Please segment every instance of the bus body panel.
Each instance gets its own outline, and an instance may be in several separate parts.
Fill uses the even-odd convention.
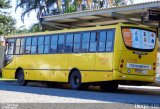
[[[101,82],[110,81],[114,78],[112,76],[113,72],[108,72],[110,71],[106,72],[108,71],[81,71],[82,78],[82,82],[84,83],[91,82]]]
[[[110,72],[112,72],[113,66],[113,53],[96,53],[96,61],[95,70],[100,70]]]
[[[2,71],[3,73],[2,73],[2,76],[3,78],[8,78],[8,79],[15,79],[15,72],[17,71],[13,69],[8,69],[6,68],[6,69],[2,69]],[[27,79],[27,78],[24,78]],[[25,76],[26,77],[26,76]]]
[[[37,65],[33,68],[38,70],[35,71],[35,79],[38,80],[45,80],[49,81],[50,80],[59,80],[55,78],[59,78],[60,81],[67,81],[65,80],[64,80],[63,76],[67,75],[63,72],[68,69],[68,63],[69,55],[67,54],[50,54],[52,55],[47,54],[45,55],[37,55]],[[61,74],[58,73],[61,72]],[[29,77],[28,79],[30,79]]]
[[[95,55],[97,54],[93,53],[78,53],[76,54],[70,54],[69,61],[69,68],[67,69],[73,70],[71,69],[75,68],[81,71],[82,69],[82,71],[85,70],[91,70],[89,71],[94,70],[95,70],[95,57],[96,59]]]
[[[151,75],[149,76],[155,75],[155,70],[152,69],[156,66],[153,66],[154,63],[156,63],[156,54],[154,53],[147,53],[146,55],[142,55],[140,58],[139,55],[133,53],[134,51],[129,52],[127,51],[122,51],[122,53],[119,64],[119,68],[122,73],[128,74],[131,75],[129,74],[140,75]],[[129,68],[128,64],[129,66],[129,64],[138,65],[141,67],[145,66],[146,65],[151,66],[151,68],[142,69],[140,68]],[[120,64],[123,64],[123,68],[120,68]],[[124,63],[120,62],[123,60],[124,60]],[[127,72],[127,70],[130,70],[130,72]]]

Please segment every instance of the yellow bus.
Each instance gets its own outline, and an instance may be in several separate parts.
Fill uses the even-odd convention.
[[[116,90],[119,84],[126,84],[130,85],[135,84],[142,85],[151,83],[155,81],[156,73],[156,67],[157,45],[156,41],[157,39],[156,30],[145,26],[141,26],[132,24],[127,24],[119,23],[113,25],[74,29],[69,29],[50,32],[46,32],[31,34],[16,36],[8,37],[6,41],[6,45],[5,66],[3,69],[3,78],[15,78],[20,85],[26,85],[28,81],[41,81],[58,82],[69,83],[70,87],[75,90],[82,89],[87,89],[91,85],[99,85],[101,89],[109,91]]]

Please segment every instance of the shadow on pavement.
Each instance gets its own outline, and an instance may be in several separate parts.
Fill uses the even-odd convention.
[[[19,86],[14,82],[0,82],[0,90],[8,91],[12,91],[19,92],[35,94],[44,95],[54,96],[65,97],[82,99],[91,100],[95,100],[105,102],[109,102],[126,103],[130,104],[141,103],[160,103],[160,87],[159,89],[157,88],[151,89],[153,88],[147,89],[143,89],[143,87],[139,88],[135,88],[129,87],[129,88],[121,86],[120,87],[117,92],[104,92],[100,91],[97,87],[89,87],[91,88],[87,91],[82,91],[68,90],[68,87],[65,87],[59,86],[55,88],[46,88],[45,86],[41,85],[39,85],[43,87],[32,87],[38,85],[30,84],[27,86]],[[60,88],[62,89],[57,89]]]

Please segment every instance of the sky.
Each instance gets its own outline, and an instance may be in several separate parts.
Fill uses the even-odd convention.
[[[19,8],[15,11],[16,4],[16,0],[11,0],[12,9],[10,10],[11,12],[11,17],[12,15],[14,19],[15,18],[17,23],[16,24],[16,28],[21,28],[19,27],[26,26],[24,27],[28,28],[32,25],[38,22],[36,15],[36,12],[32,11],[34,12],[31,12],[29,16],[26,15],[25,17],[24,24],[21,20],[21,16],[22,10],[23,9]]]
[[[16,28],[19,28],[23,26],[27,28],[29,28],[34,24],[38,22],[37,18],[36,17],[36,12],[34,11],[30,13],[29,18],[26,14],[24,21],[24,24],[21,20],[21,17],[22,9],[18,8],[16,12],[15,13],[16,0],[11,0],[12,2],[11,1],[12,9],[10,11],[12,16],[14,17],[12,18],[15,18],[17,23],[16,24]],[[160,1],[158,0],[134,0],[134,3],[141,3],[151,1]]]

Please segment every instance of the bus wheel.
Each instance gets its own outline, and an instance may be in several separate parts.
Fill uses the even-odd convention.
[[[22,86],[23,86],[27,85],[27,81],[25,80],[24,79],[24,74],[23,70],[21,70],[18,72],[17,79],[17,83]]]
[[[118,83],[113,81],[109,82],[106,82],[101,85],[100,86],[101,90],[108,91],[108,92],[115,91],[118,89]]]
[[[71,89],[75,90],[79,90],[82,84],[81,83],[81,75],[79,71],[75,70],[70,74],[69,79],[69,84],[71,88]]]

